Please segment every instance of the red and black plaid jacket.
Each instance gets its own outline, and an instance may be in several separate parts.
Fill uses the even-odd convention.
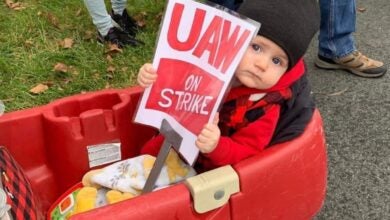
[[[291,70],[285,73],[276,85],[267,90],[259,90],[242,87],[231,89],[220,111],[220,121],[219,126],[221,130],[222,136],[215,150],[208,154],[200,155],[198,161],[204,169],[209,169],[228,164],[234,164],[263,150],[271,144],[290,140],[302,133],[312,114],[314,107],[310,94],[305,73],[305,64],[301,59]],[[164,139],[163,136],[159,135],[147,143],[142,150],[142,153],[157,155]],[[248,99],[252,94],[265,93],[266,95],[261,99],[256,101],[252,101]]]

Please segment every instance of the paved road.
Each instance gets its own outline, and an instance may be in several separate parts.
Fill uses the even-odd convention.
[[[354,76],[343,71],[324,71],[313,66],[313,59],[317,51],[316,47],[318,42],[315,38],[306,56],[306,60],[309,67],[314,96],[323,118],[328,146],[328,184],[326,200],[322,210],[316,218],[318,220],[352,220],[367,219],[390,220],[390,85],[390,72],[380,79],[365,79]],[[356,40],[358,48],[365,53],[384,62],[390,67],[390,2],[386,0],[357,0],[358,8],[364,8],[365,12],[358,12]]]

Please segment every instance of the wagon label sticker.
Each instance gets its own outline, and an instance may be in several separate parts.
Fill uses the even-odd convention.
[[[167,4],[163,22],[160,31],[157,45],[153,61],[153,67],[157,70],[158,78],[152,86],[146,89],[139,104],[135,118],[136,122],[160,128],[163,119],[167,120],[171,127],[180,134],[183,140],[178,148],[183,157],[189,164],[193,164],[198,154],[198,150],[195,145],[196,138],[206,123],[212,120],[227,89],[237,66],[251,40],[259,28],[260,24],[251,20],[239,16],[235,13],[226,10],[221,10],[199,2],[184,0],[170,0]]]
[[[89,162],[89,166],[90,168],[114,162],[121,160],[121,144],[119,143],[109,143],[105,144],[93,145],[87,146],[87,149]]]

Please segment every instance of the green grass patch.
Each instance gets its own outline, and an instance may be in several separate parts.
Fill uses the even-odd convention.
[[[0,99],[4,102],[7,112],[28,108],[49,103],[51,101],[62,97],[89,91],[101,90],[108,86],[112,88],[125,88],[135,85],[135,78],[139,68],[143,63],[151,61],[153,54],[160,21],[160,17],[165,5],[165,1],[157,0],[146,0],[142,1],[128,0],[128,10],[131,15],[145,14],[145,27],[136,37],[145,42],[145,46],[133,47],[126,47],[122,53],[114,55],[112,61],[107,60],[106,48],[96,42],[96,30],[82,0],[53,1],[49,0],[26,0],[21,2],[26,9],[18,11],[8,8],[3,0],[0,4]],[[49,85],[49,89],[42,93],[34,95],[28,91],[40,83]],[[53,71],[55,64],[61,62],[72,69],[64,74]],[[72,48],[64,49],[59,44],[64,38],[71,38],[74,42]],[[106,71],[109,66],[115,67],[115,72]],[[88,39],[86,32],[93,32],[92,38]],[[108,0],[106,1],[107,8],[111,8]]]

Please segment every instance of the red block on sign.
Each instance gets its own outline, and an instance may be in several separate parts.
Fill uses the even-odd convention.
[[[146,104],[146,108],[160,111],[166,113],[174,118],[182,125],[195,134],[199,134],[203,127],[208,121],[211,112],[215,105],[218,96],[224,84],[224,82],[194,65],[183,61],[170,59],[162,59],[157,70],[158,77],[156,82],[153,84],[149,98]]]

